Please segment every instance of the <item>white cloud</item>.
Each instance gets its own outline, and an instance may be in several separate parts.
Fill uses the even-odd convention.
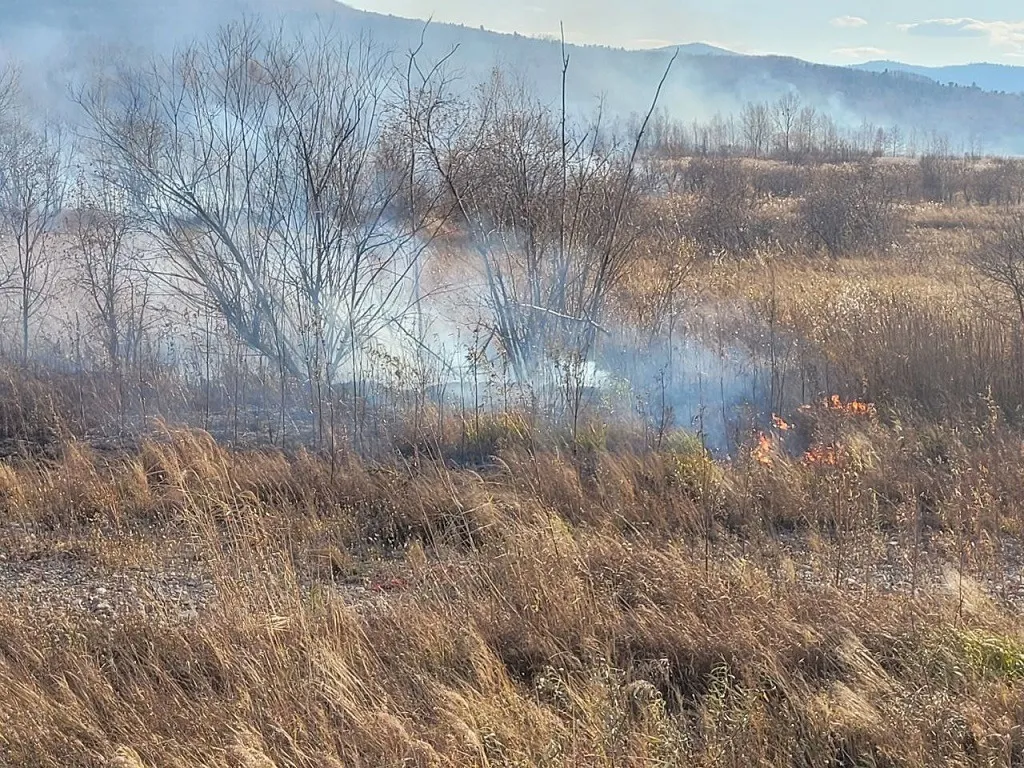
[[[833,18],[830,22],[830,24],[835,27],[844,28],[854,28],[868,26],[868,21],[861,17],[846,15]]]
[[[840,48],[832,50],[832,54],[838,56],[849,59],[864,60],[877,59],[886,56],[888,52],[886,50],[875,47],[867,46],[851,47]]]
[[[987,38],[992,45],[1012,50],[1017,49],[1024,49],[1024,21],[984,21],[966,17],[961,18],[941,18],[912,23],[898,25],[899,29],[911,35],[925,37],[950,38]]]
[[[986,37],[987,33],[984,28],[984,22],[968,18],[938,18],[912,23],[899,25],[900,29],[914,36],[931,37]]]

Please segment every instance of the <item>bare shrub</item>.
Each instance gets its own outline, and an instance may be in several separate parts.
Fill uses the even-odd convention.
[[[575,434],[585,371],[603,322],[610,296],[623,278],[639,234],[635,216],[642,194],[637,160],[673,58],[656,88],[650,111],[632,134],[623,139],[608,130],[600,118],[580,124],[569,121],[564,100],[560,112],[536,101],[517,86],[496,74],[474,101],[443,112],[430,127],[424,125],[419,134],[462,219],[483,274],[489,330],[520,384],[543,383],[552,364],[558,369],[572,413]],[[563,57],[563,95],[569,61]]]
[[[696,196],[691,210],[689,226],[690,235],[706,257],[726,254],[740,254],[750,250],[758,242],[757,219],[755,212],[756,203],[748,175],[740,161],[718,158],[694,160],[697,164],[692,173]]]
[[[955,199],[958,188],[961,184],[962,172],[962,164],[955,158],[942,154],[925,154],[919,161],[922,191],[926,199],[933,202],[950,203]]]
[[[805,233],[814,245],[824,248],[833,258],[857,251],[876,250],[888,250],[897,238],[901,221],[893,185],[872,162],[864,162],[852,167],[838,167],[819,171],[815,182],[808,191],[800,206],[800,216]]]
[[[800,197],[805,193],[811,176],[806,167],[773,162],[754,167],[751,171],[751,182],[755,193],[760,197],[787,198]]]
[[[1017,212],[1012,215],[993,232],[987,233],[970,256],[969,260],[974,269],[1009,300],[1015,309],[1021,324],[1020,328],[1024,331],[1024,214]]]
[[[994,159],[972,169],[968,174],[965,183],[968,198],[979,205],[985,206],[996,205],[1007,206],[1020,204],[1022,188],[1024,188],[1024,175],[1018,162],[1007,159]]]

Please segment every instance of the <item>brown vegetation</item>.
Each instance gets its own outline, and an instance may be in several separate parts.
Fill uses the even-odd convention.
[[[77,442],[65,442],[55,458],[9,461],[2,476],[5,602],[0,660],[0,758],[10,765],[747,765],[751,764],[1010,765],[1020,759],[1024,647],[1016,614],[1024,599],[1019,543],[1024,528],[1021,442],[997,424],[983,434],[899,421],[895,414],[836,399],[809,405],[729,463],[718,463],[682,435],[646,455],[599,452],[593,471],[545,449],[525,454],[511,438],[488,466],[472,472],[434,460],[384,465],[273,451],[232,452],[202,433],[169,430],[128,453],[105,455]],[[165,572],[187,574],[184,591],[167,595],[152,579]]]
[[[367,47],[343,63],[332,47],[286,47],[244,24],[150,72],[121,71],[123,89],[82,95],[98,124],[97,175],[84,171],[73,211],[44,226],[25,252],[31,268],[7,307],[19,322],[0,352],[0,764],[24,766],[625,766],[1007,766],[1024,764],[1024,265],[1019,162],[932,153],[916,161],[897,157],[899,136],[867,137],[870,149],[843,145],[831,124],[791,99],[745,111],[741,130],[753,158],[706,136],[697,152],[656,121],[622,142],[598,124],[582,127],[495,79],[472,100],[450,98],[444,73],[409,57],[402,77]],[[252,120],[222,156],[207,132],[227,93]],[[191,157],[159,127],[162,119],[190,132]],[[51,200],[23,205],[19,220],[50,218]],[[141,179],[180,202],[181,210],[147,200]],[[201,190],[187,176],[224,178]],[[734,356],[743,365],[703,371]]]

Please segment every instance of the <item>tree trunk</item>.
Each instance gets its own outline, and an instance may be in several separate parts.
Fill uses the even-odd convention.
[[[30,300],[28,288],[27,284],[23,285],[21,307],[22,354],[22,363],[27,365],[29,357],[29,328]]]

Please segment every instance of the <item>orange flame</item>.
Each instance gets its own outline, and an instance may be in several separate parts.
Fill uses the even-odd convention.
[[[803,458],[805,463],[809,465],[832,466],[838,466],[839,462],[839,454],[835,446],[818,446],[812,448],[805,453]]]
[[[770,439],[765,433],[758,433],[758,440],[757,444],[751,453],[752,458],[759,463],[765,466],[770,466],[772,463],[772,444]]]
[[[772,419],[773,426],[777,429],[784,432],[791,430],[793,427],[783,419],[779,416],[773,414]]]
[[[839,395],[835,394],[829,397],[825,403],[825,407],[831,410],[842,411],[853,414],[862,415],[873,415],[875,412],[875,407],[873,403],[868,403],[858,400],[854,400],[844,403]]]

